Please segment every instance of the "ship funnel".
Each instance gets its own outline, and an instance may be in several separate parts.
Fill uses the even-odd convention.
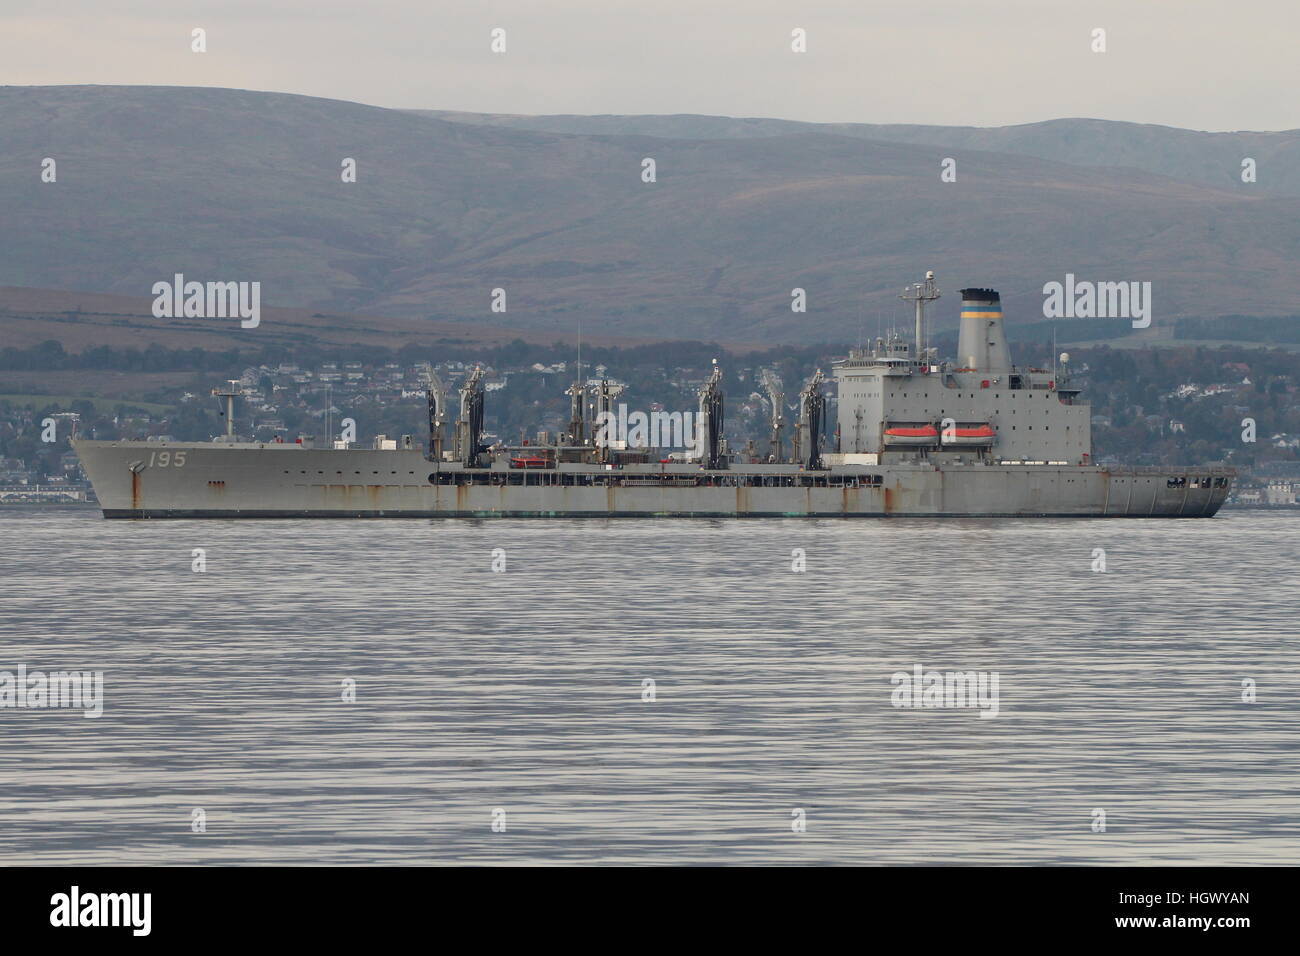
[[[1005,374],[1011,371],[1010,357],[1003,326],[1003,316],[999,293],[990,289],[963,289],[958,352],[958,360],[963,367],[996,374]]]

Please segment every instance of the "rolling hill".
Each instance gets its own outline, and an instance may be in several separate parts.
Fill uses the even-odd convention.
[[[179,272],[194,280],[260,280],[264,305],[312,314],[364,313],[488,329],[503,325],[549,341],[583,324],[585,334],[759,342],[847,340],[904,317],[900,288],[933,267],[947,293],[935,312],[939,328],[956,324],[958,287],[985,284],[1002,290],[1011,321],[1041,320],[1042,283],[1065,278],[1152,281],[1156,335],[1178,316],[1295,314],[1300,200],[1273,171],[1278,157],[1294,156],[1296,134],[1271,134],[1273,154],[1258,147],[1261,183],[1247,185],[1219,171],[1243,146],[1231,140],[1202,153],[1197,137],[1236,136],[1070,120],[1000,131],[906,127],[846,128],[720,118],[533,118],[529,124],[502,118],[394,110],[302,96],[208,88],[110,87],[0,87],[0,285],[147,297],[152,284]],[[940,182],[940,161],[950,154],[959,160],[957,182]],[[789,297],[794,287],[807,289],[808,312],[792,313]],[[40,182],[43,157],[57,160],[58,182]],[[345,156],[358,160],[358,182],[340,181]],[[492,289],[506,289],[508,312],[490,311]],[[656,160],[657,183],[640,180],[645,157]],[[264,334],[296,334],[264,320]],[[1163,150],[1172,156],[1159,171],[1151,167]]]

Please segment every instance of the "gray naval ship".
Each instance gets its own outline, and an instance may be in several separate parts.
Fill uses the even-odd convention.
[[[241,442],[233,432],[234,389],[225,391],[227,433],[210,442],[73,441],[107,518],[698,516],[866,517],[897,516],[1134,517],[1213,517],[1229,493],[1234,471],[1222,467],[1118,468],[1091,462],[1090,410],[1062,372],[1012,366],[998,293],[988,289],[963,289],[957,361],[940,362],[935,349],[925,348],[925,308],[940,295],[931,272],[925,281],[908,287],[902,297],[915,304],[915,336],[911,341],[896,332],[833,363],[838,428],[826,435],[827,383],[819,372],[802,388],[791,441],[784,441],[780,382],[765,375],[772,413],[768,448],[733,451],[723,437],[723,398],[718,367],[701,389],[689,454],[609,436],[621,385],[579,379],[569,389],[571,416],[567,432],[513,447],[483,442],[485,389],[477,368],[459,388],[459,409],[450,443],[445,436],[446,390],[431,373],[427,443],[379,437],[369,449],[336,442],[321,448],[306,436],[294,442]]]

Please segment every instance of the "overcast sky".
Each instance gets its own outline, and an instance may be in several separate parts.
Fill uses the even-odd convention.
[[[125,84],[218,86],[300,93],[387,106],[518,113],[700,113],[810,120],[992,126],[1064,117],[1095,117],[1211,130],[1300,128],[1300,0],[613,0],[0,0],[0,84]],[[208,53],[190,53],[190,33],[195,26],[207,30]],[[489,33],[495,27],[506,29],[507,53],[492,54]],[[807,53],[791,53],[791,30],[807,30]],[[1106,29],[1106,53],[1091,52],[1093,28]]]

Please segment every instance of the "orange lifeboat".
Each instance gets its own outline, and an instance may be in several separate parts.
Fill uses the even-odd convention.
[[[987,446],[992,445],[996,437],[996,432],[989,423],[958,423],[954,426],[944,431],[942,437],[943,444],[950,446]]]
[[[884,441],[887,445],[918,446],[926,446],[936,444],[939,439],[939,433],[932,423],[891,424],[884,429]]]
[[[510,458],[510,466],[514,468],[537,469],[550,467],[551,463],[549,459],[543,456],[526,456],[515,456]]]

